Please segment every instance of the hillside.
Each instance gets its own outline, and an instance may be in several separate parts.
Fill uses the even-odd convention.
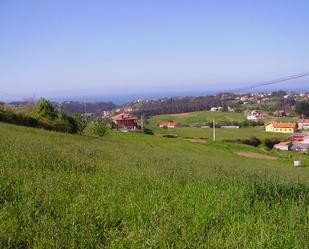
[[[243,113],[229,112],[221,112],[201,111],[199,112],[194,112],[175,114],[171,114],[159,115],[153,116],[150,120],[150,124],[151,126],[155,126],[161,121],[168,121],[172,120],[179,123],[183,125],[193,126],[198,125],[209,122],[212,122],[215,118],[216,122],[225,121],[236,121],[240,122],[245,120],[245,116]]]
[[[194,127],[210,122],[214,119],[216,123],[229,121],[232,122],[242,122],[246,119],[244,113],[226,112],[220,112],[203,111],[199,112],[195,112],[176,114],[172,114],[158,115],[150,117],[148,121],[147,127],[153,130],[156,135],[171,134],[175,134],[181,138],[205,138],[212,139],[213,134],[213,130],[209,128],[202,128]],[[225,140],[236,139],[243,139],[248,138],[252,136],[256,136],[260,139],[275,137],[285,140],[290,136],[288,134],[274,133],[266,133],[264,127],[244,127],[246,128],[234,129],[228,129],[220,128],[216,129],[216,139],[221,141]],[[167,129],[159,128],[158,125],[161,121],[173,121],[178,123],[182,126],[174,129]]]
[[[140,134],[113,132],[102,139],[86,136],[72,135],[16,126],[0,123],[0,218],[0,248],[199,248],[306,248],[309,243],[308,233],[309,229],[308,213],[309,197],[309,156],[301,156],[305,167],[296,170],[292,165],[293,154],[285,154],[267,153],[274,160],[257,159],[240,156],[236,153],[262,153],[262,151],[248,146],[221,143],[194,143],[187,141]]]

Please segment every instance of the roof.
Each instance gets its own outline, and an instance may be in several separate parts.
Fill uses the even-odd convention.
[[[275,147],[284,146],[289,146],[290,144],[290,142],[281,142],[279,143],[274,145]]]
[[[296,124],[294,123],[286,123],[282,122],[278,123],[279,122],[273,122],[273,127],[276,128],[295,128],[296,126]]]
[[[303,134],[295,134],[291,137],[289,138],[293,141],[302,141],[305,137],[305,135]]]
[[[134,117],[127,113],[120,113],[120,114],[113,116],[112,119],[114,121],[129,120],[137,120],[137,117]]]
[[[164,122],[160,122],[160,126],[177,126],[177,123],[175,122],[168,122],[162,121]]]

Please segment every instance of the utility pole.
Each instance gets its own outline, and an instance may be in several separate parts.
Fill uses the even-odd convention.
[[[141,116],[141,129],[143,132],[144,128],[144,124],[143,113]]]
[[[215,125],[215,121],[213,118],[213,140],[215,143],[216,139],[216,133],[215,128],[216,130]]]

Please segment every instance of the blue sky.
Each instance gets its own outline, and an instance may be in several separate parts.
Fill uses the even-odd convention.
[[[288,75],[309,71],[309,0],[261,0],[257,1],[223,0],[204,1],[192,0],[103,0],[99,1],[57,0],[13,0],[0,0],[0,99],[12,96],[28,97],[33,95],[40,96],[74,96],[149,93],[154,92],[198,92],[202,94],[219,89],[230,89]],[[309,87],[309,78],[304,78],[293,82],[281,83],[278,87]]]

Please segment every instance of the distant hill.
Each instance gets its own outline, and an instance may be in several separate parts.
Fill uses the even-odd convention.
[[[139,108],[134,112],[137,114],[152,115],[167,114],[182,113],[199,111],[208,110],[212,107],[222,106],[221,95],[217,95],[215,96],[211,96],[189,97],[184,97],[164,98],[156,100],[145,101],[139,104]]]

